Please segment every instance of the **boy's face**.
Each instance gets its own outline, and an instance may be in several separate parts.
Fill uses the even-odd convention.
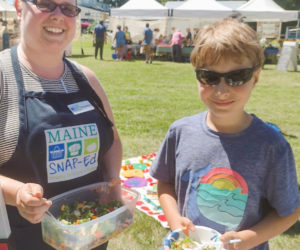
[[[244,108],[246,104],[250,97],[252,91],[256,85],[259,78],[260,68],[253,72],[251,79],[247,82],[240,86],[230,86],[226,83],[224,78],[222,76],[218,85],[212,86],[207,85],[203,84],[198,81],[198,86],[199,92],[201,99],[208,109],[208,112],[214,117],[230,119],[234,118],[238,118],[239,116],[244,114]],[[222,60],[219,64],[210,66],[205,69],[220,73],[225,73],[237,70],[254,67],[248,59],[244,59],[240,64],[232,60]]]

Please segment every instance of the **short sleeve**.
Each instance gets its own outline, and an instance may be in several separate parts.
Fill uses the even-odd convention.
[[[280,216],[287,216],[293,213],[296,208],[300,206],[300,197],[298,187],[296,168],[292,150],[289,143],[285,142],[285,143],[279,146],[274,146],[273,155],[273,160],[271,165],[269,171],[266,183],[266,188],[265,190],[267,199],[272,207],[275,209]]]
[[[169,129],[166,136],[156,157],[150,169],[150,175],[154,177],[156,179],[160,181],[170,183],[174,183],[175,179],[175,143],[176,139],[175,137],[175,133],[173,130]]]

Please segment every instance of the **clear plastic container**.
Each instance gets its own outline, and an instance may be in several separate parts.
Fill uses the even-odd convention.
[[[79,250],[91,249],[104,243],[118,234],[128,227],[132,222],[136,204],[140,194],[134,190],[123,187],[121,191],[122,195],[121,199],[123,206],[99,218],[77,225],[67,225],[56,219],[60,212],[62,204],[69,205],[76,201],[93,201],[98,200],[103,203],[106,203],[112,200],[119,200],[116,195],[107,183],[102,182],[86,186],[61,194],[50,199],[52,201],[52,205],[41,223],[42,227],[43,240],[56,249]]]
[[[11,231],[10,227],[5,203],[1,187],[1,181],[0,184],[0,239],[8,239],[11,233]]]

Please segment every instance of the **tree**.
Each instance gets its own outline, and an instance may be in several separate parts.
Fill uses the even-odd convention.
[[[126,3],[128,0],[103,0],[103,3],[108,4],[109,4],[113,7],[119,7]]]
[[[275,2],[283,8],[287,10],[299,10],[300,8],[300,4],[299,0],[274,0],[274,2]]]
[[[298,0],[274,0],[274,2],[275,2],[283,8],[287,10],[299,10],[300,8],[300,1]],[[103,3],[109,4],[113,7],[119,7],[126,3],[129,0],[103,0]],[[156,0],[163,5],[165,5],[166,2],[170,0]],[[186,1],[184,0],[176,0],[179,1]]]
[[[156,0],[163,5],[166,5],[164,4],[170,0]]]

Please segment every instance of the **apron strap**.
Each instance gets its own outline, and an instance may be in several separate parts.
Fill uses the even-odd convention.
[[[108,123],[112,128],[113,124],[108,117],[103,105],[103,104],[100,98],[95,92],[90,85],[87,79],[83,73],[83,72],[78,69],[72,62],[64,57],[63,61],[64,60],[70,69],[75,80],[78,85],[79,89],[85,93],[86,95],[91,97],[93,102],[105,118]]]
[[[18,89],[19,105],[19,113],[20,125],[19,138],[24,138],[27,134],[27,126],[28,128],[27,119],[27,114],[25,102],[25,93],[23,76],[19,62],[17,51],[17,46],[15,46],[11,48],[11,59],[15,77],[17,84]],[[37,169],[35,168],[35,164],[33,164],[33,170],[36,178],[36,182],[42,185],[42,182]]]
[[[11,48],[11,59],[14,72],[14,74],[17,84],[18,90],[19,104],[20,120],[20,124],[24,126],[19,127],[24,129],[20,129],[20,135],[18,136],[22,136],[26,134],[27,128],[27,117],[25,103],[25,97],[24,93],[25,93],[24,87],[24,83],[22,73],[19,62],[17,52],[17,45]]]
[[[22,94],[24,93],[23,78],[21,70],[19,63],[17,52],[17,46],[13,46],[11,49],[11,57],[14,73],[16,81],[18,85],[19,91],[21,91],[21,95]]]

